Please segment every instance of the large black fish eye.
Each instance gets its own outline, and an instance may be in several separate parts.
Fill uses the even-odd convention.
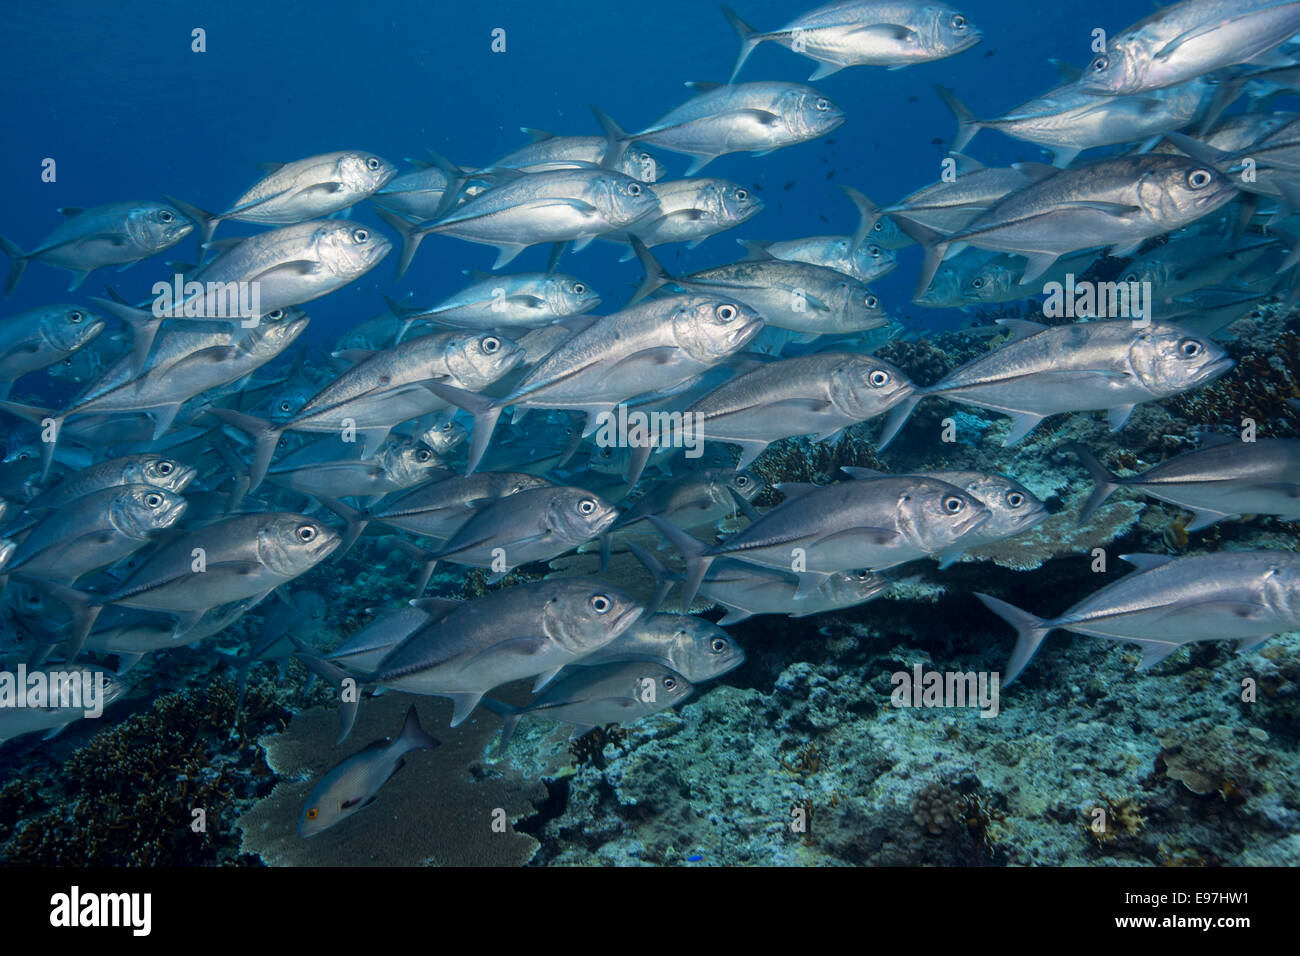
[[[276,309],[266,314],[265,318],[270,321],[275,322],[282,320],[285,314],[283,309]]]
[[[721,322],[728,323],[734,320],[740,312],[735,306],[727,304],[719,306],[716,310],[716,314]]]
[[[739,201],[746,201],[748,197],[748,193],[745,189],[741,188],[736,190],[735,197]]]
[[[366,163],[369,169],[373,171],[379,170],[382,164],[378,158],[371,157],[367,159]]]
[[[369,239],[369,232],[365,229],[356,229],[353,233],[354,240],[359,244],[367,243]]]
[[[882,248],[873,244],[867,247],[868,254],[872,258],[880,258],[883,254]]]
[[[417,460],[420,462],[428,462],[432,456],[430,451],[426,449],[422,449],[417,452]]]
[[[1099,55],[1091,62],[1090,67],[1094,73],[1103,73],[1109,67],[1109,59],[1104,55]]]
[[[874,229],[872,231],[883,232],[884,228],[883,221],[877,221],[872,228]]]
[[[64,359],[62,364],[67,367],[72,367],[72,361],[71,357]]]
[[[69,319],[72,323],[77,324],[81,322],[84,316],[82,312],[78,311],[74,311],[69,314]]]
[[[166,223],[172,222],[174,218],[173,214],[167,210],[159,210],[158,217],[159,221]]]
[[[157,470],[160,475],[167,476],[172,472],[174,468],[173,464],[170,461],[162,460],[157,463]]]
[[[676,680],[671,677],[665,677],[663,680],[663,684],[666,690],[670,691],[676,688],[677,684]]]
[[[867,581],[871,579],[871,571],[863,569],[856,572],[856,576],[859,581]]]
[[[1179,344],[1179,351],[1184,357],[1191,358],[1195,357],[1201,353],[1203,349],[1202,345],[1197,341],[1193,339],[1184,339]]]
[[[602,594],[596,594],[590,600],[590,605],[597,614],[606,614],[612,605],[611,600],[606,596]]]
[[[955,14],[951,19],[951,25],[956,30],[964,30],[967,25],[967,19],[961,14]]]
[[[1139,281],[1137,273],[1128,273],[1124,278],[1124,282],[1133,283]]]
[[[159,507],[163,501],[162,495],[155,493],[150,493],[144,498],[146,506],[152,509]]]
[[[584,283],[578,282],[573,285],[574,294],[582,295],[587,291]]]
[[[1006,498],[1007,504],[1013,509],[1021,506],[1025,502],[1025,497],[1021,493],[1013,491],[1008,494]]]
[[[964,501],[960,497],[954,496],[949,496],[944,499],[943,504],[943,509],[952,515],[956,515],[962,511],[965,505]]]
[[[877,369],[870,374],[868,381],[872,386],[877,388],[882,387],[889,382],[891,377],[887,371]]]
[[[724,639],[716,636],[711,643],[712,650],[716,653],[721,653],[727,648],[728,642]]]
[[[739,487],[745,487],[749,481],[748,477],[743,475],[739,475],[736,479],[736,485]]]
[[[1204,188],[1211,183],[1213,176],[1210,171],[1203,169],[1197,169],[1190,172],[1187,177],[1187,182],[1190,188],[1195,189],[1200,189]]]
[[[982,289],[984,285],[984,280],[981,278],[975,278],[972,282],[972,287],[977,290]]]
[[[869,309],[876,309],[879,305],[879,299],[873,294],[869,294],[864,300],[865,306]]]
[[[317,535],[317,529],[311,525],[302,525],[297,530],[297,537],[301,542],[308,543],[314,540]]]
[[[818,98],[815,103],[815,108],[819,111],[828,111],[830,107],[830,104],[828,100],[824,98]]]
[[[482,343],[483,351],[487,354],[493,354],[500,349],[501,343],[498,338],[489,336],[484,339]]]
[[[585,498],[580,501],[578,505],[578,511],[583,515],[591,515],[596,509],[596,504],[594,500],[589,498]]]
[[[628,184],[627,190],[630,195],[635,196],[639,196],[642,192],[642,188],[640,184],[636,182],[633,182]]]

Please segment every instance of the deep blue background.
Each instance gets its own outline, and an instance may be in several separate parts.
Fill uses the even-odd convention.
[[[526,141],[518,127],[533,126],[568,134],[598,134],[587,104],[598,103],[629,130],[646,125],[688,96],[685,80],[727,80],[739,43],[715,3],[693,0],[473,3],[396,1],[378,4],[292,0],[109,4],[65,1],[9,7],[0,41],[0,64],[5,100],[0,129],[0,233],[29,249],[60,220],[55,208],[175,195],[209,209],[223,209],[259,176],[258,164],[351,147],[374,151],[396,163],[431,146],[463,165],[484,165]],[[763,215],[690,251],[675,245],[658,250],[670,270],[700,268],[740,257],[735,237],[772,239],[852,230],[857,215],[837,186],[848,182],[883,204],[935,179],[955,124],[930,84],[952,85],[979,115],[994,115],[1056,83],[1049,56],[1084,65],[1093,27],[1116,31],[1151,12],[1144,0],[1068,0],[1052,3],[975,0],[958,4],[985,32],[982,44],[952,59],[895,71],[866,67],[848,69],[814,84],[847,111],[849,121],[829,138],[756,159],[741,153],[714,161],[703,173],[759,187],[768,207]],[[435,235],[424,243],[407,278],[394,282],[395,254],[362,280],[307,307],[316,320],[308,337],[331,340],[343,329],[383,310],[379,292],[406,293],[423,305],[465,283],[460,269],[491,267],[495,250]],[[193,259],[191,240],[122,274],[101,270],[70,298],[67,273],[34,263],[3,314],[44,303],[99,295],[108,281],[129,297],[145,297],[152,282],[170,275],[163,258]],[[561,263],[603,293],[605,313],[623,302],[640,275],[636,262],[619,265],[617,248],[597,243]],[[774,44],[763,44],[739,78],[805,81],[816,64]],[[920,251],[906,249],[900,269],[876,286],[892,312],[916,322],[938,318],[908,303]],[[1042,150],[986,130],[967,151],[989,165],[1046,157]],[[758,29],[774,29],[812,3],[734,0],[738,12]],[[511,272],[544,267],[550,247],[537,247],[513,262]],[[689,158],[659,150],[673,177],[683,175]],[[39,181],[43,157],[58,161],[58,183]],[[190,30],[207,30],[207,53],[192,53]],[[507,30],[507,53],[490,52],[494,27]],[[256,230],[228,222],[220,237]],[[379,225],[365,204],[357,218]]]

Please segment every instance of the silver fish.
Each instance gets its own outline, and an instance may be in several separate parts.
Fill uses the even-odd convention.
[[[416,709],[413,704],[408,710],[402,730],[396,739],[377,741],[331,768],[316,785],[308,796],[299,824],[298,835],[305,839],[315,836],[374,802],[380,789],[404,764],[405,755],[417,750],[432,749],[440,745],[439,741],[425,733],[420,725]]]
[[[835,0],[792,19],[782,28],[769,32],[757,32],[724,4],[722,10],[742,40],[742,47],[731,77],[732,83],[754,48],[764,41],[775,41],[821,64],[808,79],[814,81],[854,65],[879,65],[895,69],[914,64],[939,60],[959,53],[979,43],[983,34],[968,16],[945,4],[926,0]]]
[[[719,626],[699,617],[673,614],[654,614],[640,618],[608,644],[571,665],[576,669],[619,662],[642,661],[654,662],[672,670],[692,683],[700,683],[720,676],[740,666],[746,658],[743,649]]]
[[[1139,669],[1149,668],[1186,644],[1208,640],[1236,639],[1241,650],[1252,648],[1278,632],[1295,630],[1300,624],[1300,554],[1273,551],[1236,551],[1172,558],[1166,555],[1138,554],[1122,556],[1138,570],[1109,585],[1054,618],[1041,618],[985,594],[975,593],[985,605],[1018,631],[1002,686],[1010,685],[1023,671],[1047,634],[1058,628],[1105,639],[1137,643],[1143,654]]]
[[[29,683],[34,680],[49,688],[51,695],[57,695],[57,699],[38,706],[14,706],[12,700],[0,707],[0,743],[29,733],[47,731],[45,739],[50,739],[62,732],[68,725],[91,716],[90,710],[105,708],[120,698],[129,690],[122,681],[101,668],[75,663],[66,663],[43,668],[32,668],[27,673]],[[102,680],[102,690],[86,691],[89,684],[99,686]],[[20,688],[17,692],[26,695],[30,693],[29,688]]]
[[[90,208],[66,207],[60,210],[68,218],[56,228],[34,249],[25,253],[13,242],[0,235],[0,249],[11,261],[6,283],[6,295],[13,293],[31,260],[71,271],[73,277],[69,291],[77,289],[91,272],[105,266],[131,264],[159,253],[177,244],[196,227],[196,223],[173,205],[153,202],[124,202]]]
[[[1081,512],[1080,520],[1085,520],[1116,490],[1125,486],[1196,513],[1185,529],[1190,532],[1205,528],[1233,515],[1250,514],[1280,515],[1285,521],[1300,518],[1300,440],[1268,439],[1251,442],[1227,441],[1173,457],[1138,474],[1122,478],[1113,475],[1080,445],[1073,448],[1097,485]]]
[[[918,388],[892,412],[881,439],[882,447],[890,442],[917,402],[930,395],[1001,412],[1012,417],[1012,427],[1003,444],[1007,447],[1020,441],[1048,416],[1062,412],[1107,410],[1113,432],[1122,427],[1137,404],[1164,398],[1204,384],[1227,372],[1234,364],[1222,347],[1206,338],[1170,324],[1152,322],[1144,326],[1129,320],[1098,321],[1051,327],[1023,320],[1000,319],[997,323],[1008,328],[1014,337],[1002,346],[954,370],[933,386]]]
[[[733,85],[693,82],[685,84],[698,94],[637,134],[628,134],[599,109],[594,110],[609,139],[612,155],[619,156],[628,145],[641,142],[694,157],[685,175],[691,177],[712,160],[729,153],[747,151],[759,156],[782,147],[810,141],[833,131],[845,121],[845,114],[829,99],[807,85],[780,82],[759,82]]]
[[[1080,81],[1081,90],[1110,95],[1134,93],[1167,87],[1236,64],[1246,63],[1280,45],[1300,31],[1300,3],[1295,0],[1183,0],[1160,9],[1130,27],[1107,38],[1106,50],[1093,58]]]
[[[392,313],[406,323],[421,320],[444,326],[485,330],[535,329],[544,327],[563,317],[589,312],[600,304],[601,296],[586,282],[569,275],[550,273],[524,273],[505,277],[473,271],[471,285],[427,308],[404,307],[386,296]]]
[[[693,249],[708,237],[746,222],[764,208],[764,202],[750,190],[727,180],[712,178],[695,178],[657,183],[649,187],[658,202],[657,211],[635,223],[625,232],[608,233],[600,238],[607,241],[628,242],[629,235],[634,235],[647,247],[670,243],[683,242]],[[623,262],[634,257],[634,252],[630,247],[622,257]]]
[[[605,166],[609,142],[604,136],[559,136],[537,128],[524,127],[520,130],[532,138],[532,142],[506,155],[490,165],[490,169],[513,169],[529,173]],[[631,149],[624,152],[612,168],[628,176],[646,183],[657,183],[667,175],[667,170],[650,152],[638,149]]]
[[[62,304],[29,310],[8,318],[0,325],[0,391],[6,396],[14,380],[67,359],[94,340],[104,330],[106,323],[94,312],[76,306]]]

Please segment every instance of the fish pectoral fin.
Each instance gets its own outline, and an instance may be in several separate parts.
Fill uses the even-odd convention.
[[[1039,278],[1053,266],[1059,257],[1056,253],[1042,252],[1038,253],[1026,253],[1027,264],[1024,272],[1019,280],[1019,285],[1026,285],[1030,284]]]
[[[453,703],[453,715],[449,725],[454,728],[460,725],[478,705],[483,695],[483,692],[465,692],[467,693],[448,694],[442,695],[451,699]]]
[[[1201,508],[1195,510],[1193,520],[1186,525],[1184,530],[1188,532],[1200,531],[1228,517],[1230,513],[1220,512]]]
[[[555,678],[563,669],[563,665],[544,672],[538,675],[532,689],[532,693],[536,694]]]
[[[1120,559],[1130,564],[1139,571],[1145,571],[1162,566],[1174,560],[1173,556],[1150,553],[1133,553],[1120,555]]]
[[[832,576],[830,573],[809,571],[798,574],[799,582],[794,596],[796,600],[805,599],[817,593],[825,582]]]
[[[809,82],[816,81],[824,78],[838,72],[844,68],[841,64],[823,62],[809,77]]]
[[[1112,432],[1120,430],[1127,421],[1136,406],[1135,404],[1129,404],[1118,406],[1108,409],[1107,414],[1108,423]]]
[[[851,31],[848,35],[858,35],[870,38],[877,38],[894,41],[915,42],[919,37],[918,32],[904,24],[882,23],[876,23],[861,26]]]
[[[1003,447],[1009,447],[1018,443],[1037,427],[1045,416],[1029,412],[1018,411],[1008,413],[1012,421],[1012,426],[1010,431],[1003,442]]]
[[[1146,670],[1163,660],[1178,649],[1181,645],[1176,643],[1160,642],[1141,642],[1142,652],[1142,658],[1136,669],[1140,671]]]

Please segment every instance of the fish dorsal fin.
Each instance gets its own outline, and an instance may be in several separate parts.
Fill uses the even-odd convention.
[[[543,142],[555,138],[555,134],[545,130],[529,127],[520,127],[521,132],[530,137],[534,143]]]
[[[956,173],[960,176],[978,172],[987,168],[985,165],[970,157],[957,151],[950,151],[948,155],[955,160],[956,168]]]
[[[1024,319],[1002,318],[997,320],[997,324],[1004,327],[1011,335],[1009,342],[1016,342],[1041,332],[1050,327],[1043,324]]]
[[[278,171],[286,165],[285,163],[271,162],[259,164],[259,168],[264,172],[268,174],[272,174]]]
[[[1121,559],[1132,565],[1140,571],[1147,571],[1164,565],[1174,560],[1173,556],[1148,553],[1121,554]]]
[[[1078,81],[1082,77],[1083,73],[1082,69],[1060,59],[1052,58],[1049,61],[1058,74],[1062,81],[1066,83],[1073,83]]]

